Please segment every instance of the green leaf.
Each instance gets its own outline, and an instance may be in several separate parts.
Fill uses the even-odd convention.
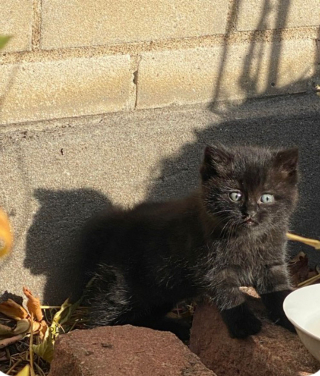
[[[53,355],[54,345],[54,341],[50,328],[50,326],[47,330],[46,335],[44,340],[41,344],[37,345],[32,345],[33,351],[39,356],[45,360],[49,363],[52,361]]]
[[[6,36],[0,35],[0,49],[3,49],[8,42],[12,37],[13,36]]]
[[[51,326],[52,330],[52,332],[56,332],[52,329],[54,325],[57,329],[62,327],[65,323],[69,321],[71,317],[80,304],[80,300],[74,304],[70,304],[68,300],[68,298],[62,305],[60,309],[54,316],[53,321]]]
[[[66,300],[62,305],[60,309],[54,316],[51,326],[47,328],[44,339],[42,343],[38,345],[33,345],[33,351],[39,356],[45,360],[50,363],[52,361],[53,355],[54,345],[55,341],[61,332],[64,332],[62,325],[68,321],[75,310],[79,306],[79,302],[72,305]]]

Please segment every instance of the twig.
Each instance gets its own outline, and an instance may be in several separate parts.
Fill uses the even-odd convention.
[[[69,332],[73,330],[76,325],[77,325],[79,320],[77,319],[76,319],[69,330],[67,331]]]
[[[8,348],[9,347],[5,347],[5,351],[8,359],[9,361],[9,367],[11,367],[12,363],[12,357]]]
[[[289,240],[291,240],[301,242],[315,248],[316,250],[320,250],[320,242],[319,240],[307,238],[290,233],[287,233],[286,235]]]
[[[11,366],[11,368],[7,371],[8,375],[12,372],[10,371],[13,371],[23,360],[21,359],[19,360]]]
[[[31,376],[35,376],[34,368],[34,364],[33,347],[33,313],[31,313],[30,326],[30,335],[29,352],[29,356],[30,368],[30,372]]]
[[[45,376],[45,374],[41,367],[36,363],[34,363],[37,369],[37,371],[40,375],[41,373],[41,376]]]
[[[317,281],[318,280],[320,280],[320,274],[317,275],[312,277],[298,284],[298,287],[306,286],[311,284]]]

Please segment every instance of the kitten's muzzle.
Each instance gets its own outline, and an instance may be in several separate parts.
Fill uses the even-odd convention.
[[[248,216],[244,218],[242,222],[244,225],[249,226],[254,226],[258,225],[258,222],[251,217],[253,216]]]

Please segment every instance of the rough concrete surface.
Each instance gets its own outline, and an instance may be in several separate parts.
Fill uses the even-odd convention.
[[[20,122],[98,114],[117,111],[202,103],[225,100],[244,100],[254,97],[305,92],[317,83],[317,52],[314,40],[308,36],[296,39],[261,41],[253,42],[249,40],[233,43],[229,45],[215,44],[209,47],[181,48],[157,51],[141,52],[137,56],[119,51],[111,54],[95,50],[82,57],[78,50],[73,52],[67,57],[57,51],[52,60],[53,52],[47,53],[45,60],[39,51],[36,61],[32,61],[32,53],[26,54],[26,58],[21,57],[14,63],[10,63],[10,54],[5,65],[0,63],[0,124],[8,124]]]
[[[17,1],[13,0],[1,0],[0,29],[0,35],[10,35],[13,37],[8,45],[4,49],[5,52],[22,51],[26,51],[31,49],[32,39],[33,8],[33,4],[31,0],[21,0]]]
[[[191,352],[176,336],[168,332],[161,332],[145,328],[127,326],[102,327],[90,330],[78,330],[59,337],[55,346],[54,358],[51,364],[50,376],[166,376],[215,376],[215,374],[204,366],[196,355]]]
[[[0,94],[2,98],[0,110],[0,124],[12,123],[21,121],[40,120],[51,118],[68,117],[125,110],[130,109],[130,99],[133,86],[133,73],[130,68],[130,55],[115,55],[87,58],[75,58],[57,61],[14,64],[5,65],[1,67],[0,84]]]
[[[285,329],[271,323],[266,317],[266,313],[259,299],[250,298],[250,304],[256,315],[261,319],[263,324],[261,332],[244,340],[230,338],[226,327],[216,307],[208,305],[204,305],[197,307],[194,317],[190,343],[190,349],[198,355],[203,363],[210,369],[214,370],[218,376],[232,376],[236,375],[245,376],[297,376],[310,375],[320,369],[320,364],[308,351],[304,346],[297,335],[292,333]]]
[[[311,82],[316,70],[316,51],[314,47],[314,41],[309,39],[301,39],[278,42],[235,43],[229,46],[218,45],[214,47],[189,49],[176,51],[153,52],[142,54],[138,74],[137,108],[163,107],[173,104],[187,104],[207,102],[218,100],[243,99],[265,95],[301,92],[306,91]]]
[[[223,100],[234,100],[273,95],[305,92],[320,84],[319,69],[319,23],[318,0],[297,1],[265,0],[228,1],[220,0],[122,0],[118,1],[106,0],[87,1],[83,0],[1,0],[0,33],[13,35],[12,39],[0,53],[0,125],[30,121],[92,115],[116,111],[162,107],[179,104],[184,105]]]
[[[320,187],[320,118],[320,98],[315,95],[299,95],[249,101],[241,105],[227,103],[222,107],[206,108],[202,106],[195,106],[150,110],[57,120],[3,127],[0,136],[1,185],[0,194],[0,203],[10,215],[15,236],[14,252],[1,266],[1,292],[6,290],[21,295],[22,286],[26,285],[46,303],[61,304],[77,282],[77,264],[79,257],[76,244],[77,234],[84,220],[94,213],[113,204],[133,205],[144,200],[161,200],[186,195],[198,184],[198,171],[204,145],[216,141],[276,146],[299,145],[301,152],[301,184],[300,205],[290,229],[304,236],[319,237],[319,202],[317,193]],[[317,252],[305,246],[289,244],[295,251],[303,249],[316,261]]]
[[[319,9],[319,4],[318,0],[296,0],[289,2],[285,2],[281,0],[262,1],[258,0],[247,0],[239,2],[239,6],[238,17],[236,27],[238,31],[247,30],[260,30],[284,28],[290,28],[304,26],[319,26],[320,22],[320,12],[316,10]]]
[[[220,0],[213,1],[209,0],[137,0],[133,2],[129,0],[114,1],[110,0],[97,0],[93,2],[87,2],[80,0],[72,0],[67,2],[63,0],[43,0],[42,5],[42,32],[41,47],[45,49],[102,45],[114,43],[124,43],[142,41],[153,41],[159,39],[200,37],[205,35],[224,34],[227,21],[228,1]]]

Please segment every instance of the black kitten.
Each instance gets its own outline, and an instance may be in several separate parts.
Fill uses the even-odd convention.
[[[92,326],[125,324],[151,327],[162,330],[171,330],[183,338],[183,333],[165,315],[181,300],[206,295],[217,305],[232,337],[242,338],[260,331],[261,323],[247,307],[243,293],[239,290],[240,286],[254,286],[268,309],[270,317],[277,323],[293,331],[292,326],[285,316],[282,307],[283,300],[291,290],[286,263],[286,235],[289,217],[295,206],[298,195],[297,187],[298,177],[297,168],[298,152],[297,148],[277,151],[250,147],[236,147],[231,149],[221,146],[207,147],[201,169],[201,185],[198,191],[184,199],[161,203],[147,203],[139,205],[131,210],[119,210],[95,218],[88,223],[83,235],[82,248],[86,256],[83,275],[93,277],[85,294],[86,300],[90,307],[90,321]]]

